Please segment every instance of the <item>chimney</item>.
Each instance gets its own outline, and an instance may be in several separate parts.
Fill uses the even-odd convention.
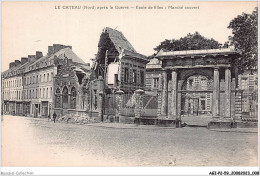
[[[21,63],[22,65],[26,63],[27,61],[28,63],[28,58],[24,57],[21,58]]]
[[[42,57],[43,57],[43,55],[41,51],[36,51],[36,59],[38,59]]]
[[[15,60],[15,66],[17,66],[21,65],[21,62],[19,60]]]
[[[61,49],[68,48],[72,49],[72,46],[67,45],[69,46],[67,46],[59,44],[53,44],[53,54],[61,50]]]
[[[31,62],[35,61],[36,60],[36,56],[34,55],[28,55],[28,61]]]
[[[14,67],[15,67],[15,62],[11,62],[10,64],[9,62],[9,69],[10,69]]]
[[[48,46],[48,55],[50,55],[54,54],[53,50],[53,46]]]

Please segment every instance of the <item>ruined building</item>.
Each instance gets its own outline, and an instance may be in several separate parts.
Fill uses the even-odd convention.
[[[100,39],[98,45],[98,52],[93,67],[95,71],[96,77],[102,76],[104,80],[105,87],[111,90],[115,89],[119,89],[125,92],[132,92],[138,89],[144,89],[145,85],[145,81],[146,63],[148,63],[147,57],[143,55],[138,53],[124,36],[122,33],[116,30],[106,27],[101,34]]]

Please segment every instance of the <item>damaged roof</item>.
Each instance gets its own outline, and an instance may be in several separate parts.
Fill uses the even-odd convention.
[[[105,33],[108,33],[109,37],[114,45],[117,51],[120,53],[122,50],[123,49],[137,53],[136,52],[136,51],[130,43],[121,32],[111,28],[107,27],[104,30]]]

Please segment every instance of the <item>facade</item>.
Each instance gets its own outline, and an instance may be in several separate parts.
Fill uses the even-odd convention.
[[[23,83],[24,85],[23,78],[23,72],[25,67],[30,63],[27,58],[21,58],[21,61],[17,60],[16,61],[9,64],[9,68],[7,71],[3,72],[1,77],[2,79],[2,113],[7,114],[13,114],[22,115],[24,114],[23,105]]]
[[[40,117],[47,117],[53,113],[54,78],[57,74],[57,69],[60,65],[55,64],[55,61],[60,60],[64,60],[68,58],[75,62],[79,62],[83,65],[83,61],[75,55],[71,49],[73,47],[57,44],[48,47],[48,54],[44,57],[41,52],[37,51],[35,55],[30,55],[26,58],[22,58],[21,61],[16,60],[14,63],[10,63],[9,70],[2,73],[2,112],[6,114],[23,115],[27,116]]]

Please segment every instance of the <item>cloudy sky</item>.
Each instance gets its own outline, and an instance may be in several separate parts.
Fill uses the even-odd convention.
[[[228,36],[232,34],[231,30],[227,29],[229,22],[238,15],[244,13],[251,13],[257,5],[257,2],[154,2],[81,2],[2,2],[2,71],[7,69],[10,62],[36,53],[34,51],[42,51],[46,56],[48,46],[54,43],[59,44],[71,45],[74,52],[86,62],[90,62],[90,58],[94,58],[94,56],[97,52],[98,41],[103,28],[108,27],[115,28],[123,33],[137,51],[140,53],[148,56],[154,53],[154,48],[166,39],[180,38],[196,31],[208,38],[213,38],[222,43],[228,40]],[[164,9],[147,9],[148,7],[160,6]],[[67,9],[71,6],[77,6],[81,9]],[[82,9],[87,6],[90,7],[95,7],[95,9]],[[137,9],[136,6],[140,7],[144,6],[146,9]],[[109,9],[98,9],[98,7],[105,7]],[[193,9],[185,9],[185,7],[193,7]],[[181,9],[176,9],[176,7],[184,7]],[[169,6],[175,7],[175,9],[169,8]]]

